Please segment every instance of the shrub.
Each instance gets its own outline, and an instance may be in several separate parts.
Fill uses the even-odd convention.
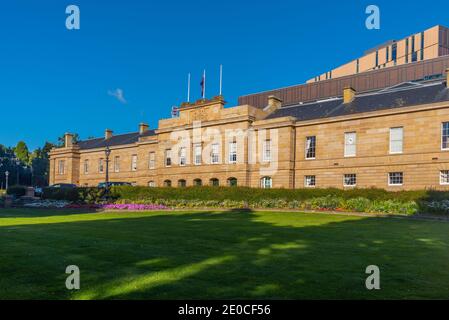
[[[361,197],[350,199],[349,199],[345,201],[343,208],[344,209],[349,211],[362,212],[366,212],[370,208],[371,202],[369,199]]]
[[[25,186],[15,185],[17,186],[12,186],[8,188],[7,193],[8,195],[12,195],[16,197],[20,197],[25,195],[26,193],[26,188]]]

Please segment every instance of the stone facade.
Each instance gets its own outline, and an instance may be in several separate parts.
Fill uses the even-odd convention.
[[[131,143],[110,145],[109,181],[122,181],[144,186],[188,186],[217,184],[224,186],[237,181],[238,186],[286,188],[323,187],[352,188],[384,188],[390,190],[408,190],[429,188],[440,189],[449,189],[449,185],[440,180],[440,175],[449,169],[449,151],[442,147],[442,124],[449,121],[449,101],[417,104],[398,108],[385,108],[381,110],[301,121],[291,116],[269,118],[283,104],[275,97],[270,97],[266,108],[262,109],[247,105],[225,108],[222,96],[209,100],[201,100],[196,103],[183,105],[177,118],[159,120],[158,128],[151,134],[145,134],[147,127],[141,124],[135,140]],[[105,181],[105,147],[86,147],[86,143],[72,144],[71,136],[67,135],[66,146],[52,150],[50,157],[50,184],[63,183],[73,183],[82,186],[94,186]],[[342,95],[342,107],[349,108],[358,94],[348,87]],[[99,142],[107,145],[112,133],[107,131],[105,138]],[[195,150],[201,150],[201,160],[196,164]],[[313,136],[315,147],[311,155],[311,140],[307,138]],[[400,141],[392,137],[392,132],[399,132]],[[171,152],[170,164],[165,157]],[[392,143],[396,143],[396,150],[392,151]],[[349,155],[344,153],[346,149],[351,151]],[[395,180],[394,176],[400,176],[400,180]],[[231,156],[235,150],[236,157]]]

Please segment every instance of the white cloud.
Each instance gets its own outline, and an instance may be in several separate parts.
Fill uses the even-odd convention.
[[[127,102],[124,96],[123,90],[119,88],[116,89],[112,91],[110,89],[108,92],[109,95],[114,97],[120,102],[124,104],[128,103]]]

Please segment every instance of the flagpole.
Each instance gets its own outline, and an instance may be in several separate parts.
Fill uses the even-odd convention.
[[[190,102],[190,85],[191,75],[192,74],[188,73],[188,81],[187,96],[187,102]]]
[[[220,83],[219,89],[219,93],[220,97],[222,94],[222,65],[220,65],[220,79],[219,83]]]

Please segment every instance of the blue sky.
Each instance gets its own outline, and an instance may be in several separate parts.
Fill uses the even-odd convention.
[[[78,133],[81,137],[102,136],[105,128],[111,128],[115,134],[136,131],[139,122],[148,122],[153,129],[159,119],[169,117],[171,107],[186,100],[186,81],[188,72],[192,74],[192,100],[200,97],[200,82],[203,69],[207,70],[207,93],[209,97],[218,94],[219,65],[224,64],[223,93],[229,106],[236,105],[238,96],[270,89],[297,84],[361,55],[363,51],[390,39],[398,39],[437,24],[448,25],[449,1],[316,1],[306,4],[299,1],[250,1],[238,0],[208,1],[78,0],[3,1],[0,12],[0,77],[1,107],[0,144],[13,146],[20,140],[25,140],[31,149],[42,146],[46,140],[53,141],[66,131]],[[65,7],[71,4],[79,5],[81,13],[81,30],[67,30],[65,26]],[[367,30],[365,26],[365,8],[371,4],[379,5],[381,12],[381,30]],[[126,104],[111,95],[117,88],[122,89]]]

